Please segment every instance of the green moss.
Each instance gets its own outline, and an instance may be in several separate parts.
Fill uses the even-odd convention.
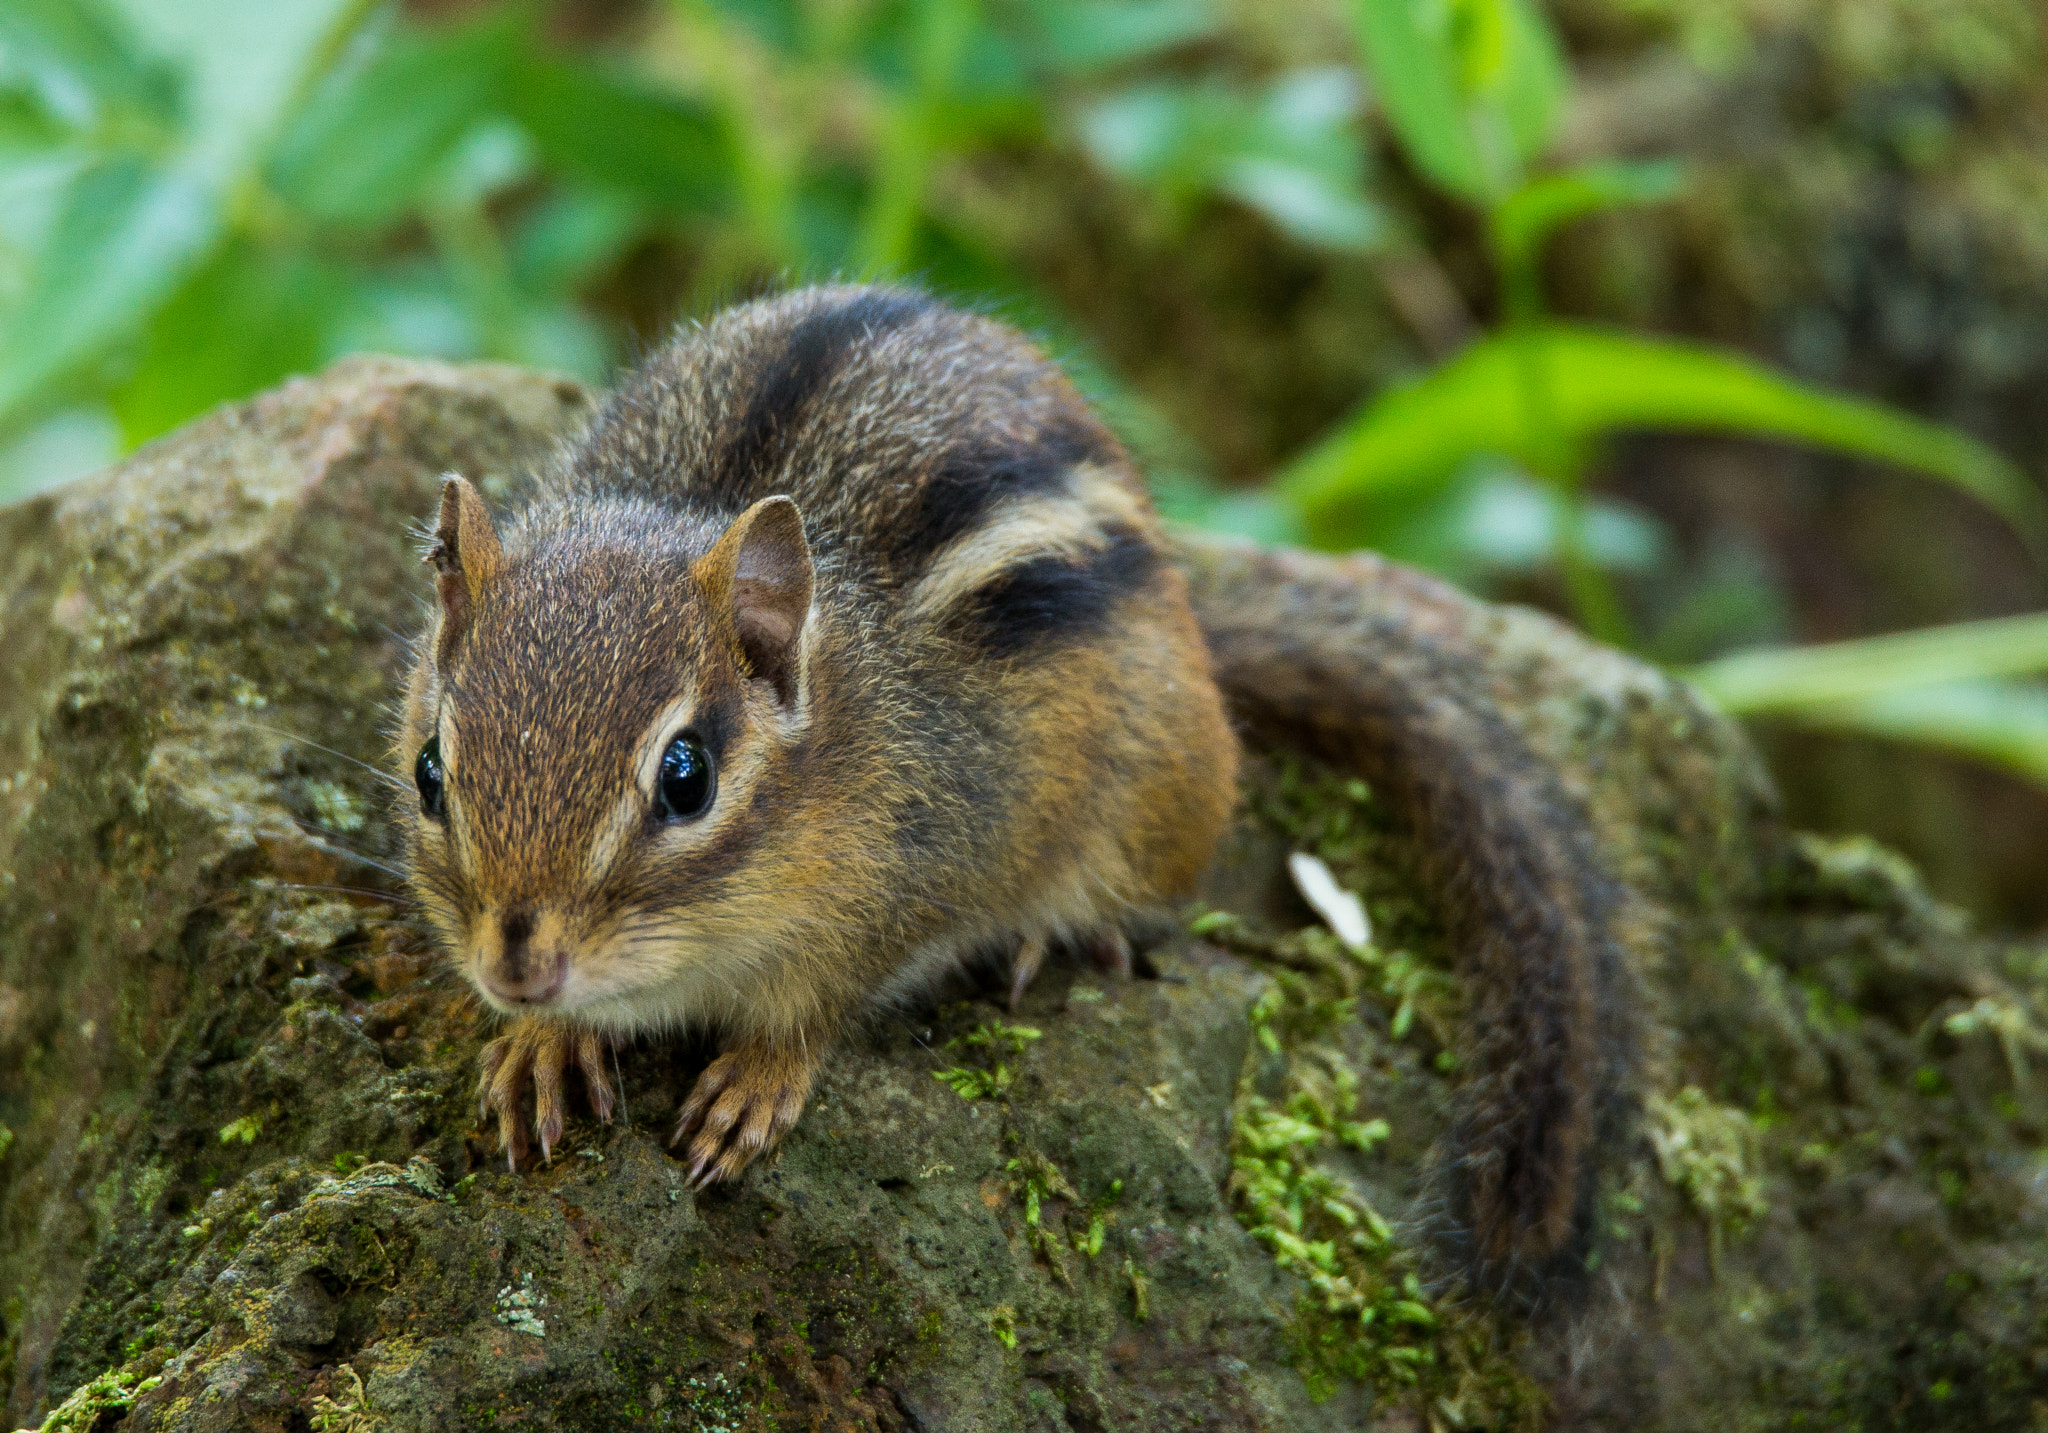
[[[1002,1304],[988,1313],[988,1326],[991,1333],[1006,1349],[1014,1351],[1018,1345],[1016,1309],[1008,1304]]]
[[[967,1100],[1006,1098],[1022,1070],[994,1056],[997,1051],[1007,1049],[1017,1056],[1023,1055],[1034,1041],[1042,1040],[1043,1032],[1035,1027],[1008,1024],[1000,1020],[981,1022],[968,1031],[945,1042],[940,1049],[978,1051],[984,1056],[982,1063],[971,1065],[964,1064],[933,1072],[933,1076]]]
[[[323,826],[345,834],[362,830],[368,819],[364,804],[344,786],[334,782],[312,781],[305,784],[305,793]]]
[[[1136,1267],[1135,1261],[1127,1255],[1123,1264],[1123,1272],[1131,1289],[1133,1319],[1142,1324],[1150,1319],[1150,1279]]]
[[[109,1173],[94,1186],[90,1200],[98,1227],[103,1230],[112,1229],[121,1199],[125,1182],[121,1171],[117,1169]]]
[[[1743,1232],[1768,1209],[1759,1175],[1758,1131],[1751,1119],[1740,1110],[1714,1102],[1700,1088],[1688,1085],[1672,1097],[1653,1092],[1645,1098],[1650,1137],[1661,1177],[1685,1198],[1707,1228],[1710,1263],[1718,1273],[1726,1236]]]
[[[1056,1282],[1070,1289],[1073,1283],[1063,1254],[1068,1241],[1063,1239],[1042,1220],[1045,1201],[1055,1199],[1078,1203],[1080,1197],[1059,1167],[1043,1154],[1030,1150],[1007,1162],[1008,1189],[1023,1203],[1027,1242],[1045,1263]],[[1074,1247],[1085,1247],[1089,1235],[1073,1236]],[[1099,1251],[1101,1235],[1093,1232],[1094,1248]]]
[[[310,1423],[314,1433],[375,1433],[386,1425],[384,1417],[372,1408],[361,1378],[352,1365],[344,1363],[336,1371],[336,1382],[341,1398],[317,1395],[312,1399],[313,1411]]]
[[[1328,1398],[1342,1381],[1364,1384],[1381,1397],[1406,1401],[1434,1422],[1500,1428],[1535,1427],[1544,1415],[1544,1395],[1511,1361],[1517,1334],[1490,1315],[1431,1297],[1420,1283],[1419,1262],[1356,1184],[1328,1162],[1339,1150],[1369,1154],[1393,1134],[1389,1119],[1361,1108],[1363,1079],[1343,1045],[1366,1003],[1379,1006],[1391,1041],[1423,1040],[1447,1050],[1456,1026],[1460,989],[1434,952],[1349,946],[1321,927],[1264,936],[1237,918],[1199,917],[1198,930],[1263,965],[1274,983],[1250,1011],[1256,1050],[1240,1082],[1235,1106],[1231,1191],[1239,1221],[1302,1286],[1287,1345],[1317,1399]],[[1322,858],[1342,885],[1365,896],[1382,937],[1430,933],[1428,916],[1389,879],[1384,846],[1364,783],[1289,763],[1255,797],[1253,810],[1296,848]]]
[[[154,1212],[157,1204],[172,1182],[173,1171],[169,1164],[152,1159],[136,1171],[130,1184],[132,1207],[139,1213],[146,1215]]]
[[[76,1388],[39,1426],[39,1433],[90,1433],[98,1426],[102,1413],[125,1414],[139,1395],[159,1385],[162,1378],[124,1369],[106,1373]]]
[[[262,1123],[259,1117],[252,1115],[243,1115],[222,1128],[218,1132],[219,1141],[224,1145],[237,1140],[246,1145],[253,1143],[261,1131]]]
[[[2029,1006],[2013,995],[1984,996],[1964,1010],[1954,1012],[1941,1019],[1942,1032],[1959,1039],[1982,1035],[1996,1041],[2016,1090],[2025,1088],[2030,1080],[2029,1055],[2048,1056],[2048,1025],[2037,1019]]]
[[[952,1067],[945,1070],[933,1072],[933,1076],[965,1099],[972,1100],[1002,1096],[1006,1094],[1015,1078],[1015,1072],[1005,1064],[997,1063],[991,1068],[985,1069],[963,1066]]]
[[[1042,1038],[1044,1032],[1034,1027],[1008,1024],[998,1020],[981,1023],[963,1035],[947,1042],[944,1048],[965,1047],[993,1047],[1006,1045],[1021,1055],[1031,1043]]]

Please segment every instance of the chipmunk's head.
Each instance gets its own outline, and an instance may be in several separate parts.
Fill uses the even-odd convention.
[[[764,498],[722,526],[694,526],[629,498],[596,500],[532,517],[504,544],[476,489],[459,477],[445,482],[434,549],[440,610],[411,679],[395,760],[413,789],[404,800],[413,886],[470,981],[501,1012],[578,1012],[628,1025],[647,989],[671,982],[695,951],[746,955],[745,930],[775,849],[775,820],[796,802],[810,701],[807,658],[813,628],[813,567],[798,511],[787,497]]]

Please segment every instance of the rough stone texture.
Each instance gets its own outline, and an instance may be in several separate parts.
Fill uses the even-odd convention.
[[[966,1100],[932,1074],[993,1059],[949,1042],[995,1018],[974,998],[875,1031],[838,1060],[780,1160],[731,1189],[693,1197],[661,1139],[703,1050],[635,1049],[622,1058],[626,1119],[575,1123],[553,1167],[508,1174],[473,1121],[469,1094],[484,1022],[391,897],[379,775],[382,717],[425,586],[409,533],[448,468],[500,491],[547,458],[587,402],[572,386],[506,369],[356,360],[191,425],[111,473],[0,513],[0,1043],[0,1302],[0,1381],[9,1428],[70,1402],[70,1427],[399,1430],[486,1426],[994,1430],[1289,1429],[1456,1426],[1477,1406],[1348,1384],[1318,1403],[1298,1370],[1304,1291],[1240,1218],[1233,1109],[1277,1076],[1247,1012],[1293,977],[1261,941],[1179,942],[1158,957],[1167,979],[1115,987],[1052,971],[1021,1016],[1044,1035],[1003,1058],[1016,1077],[1002,1098]],[[2043,1160],[2048,952],[1971,937],[1884,853],[1788,836],[1743,737],[1670,681],[1530,613],[1473,604],[1424,579],[1360,559],[1361,601],[1399,605],[1478,658],[1486,688],[1588,803],[1615,867],[1643,895],[1641,948],[1661,1030],[1649,1133],[1615,1202],[1601,1292],[1579,1318],[1526,1333],[1501,1320],[1497,1355],[1546,1385],[1553,1423],[1652,1428],[2037,1426],[2048,1400],[2048,1168]],[[1450,1087],[1434,1040],[1365,998],[1332,1011],[1330,1038],[1394,1133],[1372,1153],[1331,1147],[1323,1164],[1398,1224]],[[1271,930],[1308,923],[1272,880],[1282,845],[1256,798],[1211,896]],[[1431,957],[1429,907],[1396,831],[1365,846],[1356,872],[1379,927]],[[1238,558],[1190,541],[1198,587]]]

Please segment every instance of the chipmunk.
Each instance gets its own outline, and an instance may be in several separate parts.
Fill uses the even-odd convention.
[[[614,1108],[604,1057],[611,1041],[696,1026],[717,1032],[722,1048],[684,1100],[674,1134],[696,1185],[734,1178],[796,1123],[819,1070],[848,1026],[990,951],[1011,951],[1013,1006],[1052,945],[1078,946],[1127,975],[1135,937],[1192,893],[1233,813],[1240,759],[1230,712],[1377,771],[1390,755],[1430,837],[1454,849],[1452,891],[1476,916],[1462,925],[1493,995],[1477,1000],[1486,1068],[1446,1150],[1443,1204],[1475,1282],[1584,1262],[1600,1110],[1626,1061],[1603,1045],[1596,1017],[1610,969],[1599,884],[1566,802],[1520,774],[1504,731],[1445,721],[1408,671],[1362,667],[1342,614],[1297,575],[1239,563],[1250,583],[1209,581],[1199,624],[1184,574],[1129,457],[1060,372],[1015,331],[902,288],[808,288],[730,309],[661,348],[611,396],[559,468],[501,529],[469,481],[446,480],[430,554],[440,600],[408,681],[394,758],[418,792],[400,814],[411,888],[470,983],[512,1026],[485,1048],[478,1096],[514,1164],[526,1149],[525,1088],[544,1158],[562,1132],[565,1071],[574,1064],[601,1119]]]

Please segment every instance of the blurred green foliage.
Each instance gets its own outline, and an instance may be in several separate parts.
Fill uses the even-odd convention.
[[[628,344],[578,300],[649,239],[686,241],[700,256],[694,295],[705,304],[764,282],[830,275],[914,274],[944,289],[999,299],[1017,319],[1059,332],[1063,325],[985,242],[944,222],[922,202],[938,157],[1043,137],[1060,84],[1201,36],[1215,17],[1193,0],[983,6],[971,0],[676,0],[653,41],[621,52],[580,52],[548,40],[540,5],[498,5],[434,26],[359,0],[286,0],[195,6],[176,0],[12,0],[0,10],[0,445],[0,492],[19,494],[138,444],[212,405],[355,350],[515,360],[602,381]],[[1179,97],[1210,114],[1204,134],[1222,168],[1188,175],[1165,156],[1177,194],[1233,185],[1294,223],[1366,237],[1355,80],[1340,75],[1334,117],[1327,85],[1284,84],[1261,104],[1219,89]],[[1090,132],[1130,140],[1131,105],[1093,117]]]
[[[1467,580],[1505,571],[1557,571],[1574,612],[1596,634],[1674,660],[1710,653],[1769,596],[1736,569],[1652,632],[1638,633],[1616,578],[1661,570],[1669,543],[1647,514],[1588,496],[1585,486],[1609,434],[1651,427],[1756,433],[1915,467],[1990,504],[2040,549],[2048,530],[2038,488],[1968,437],[1846,395],[1816,391],[1725,351],[1568,323],[1547,313],[1542,257],[1559,231],[1592,213],[1669,200],[1685,181],[1673,164],[1610,161],[1546,168],[1573,85],[1557,35],[1536,0],[1343,0],[1353,46],[1346,63],[1248,74],[1219,42],[1227,17],[1208,0],[663,0],[623,43],[565,44],[540,0],[470,7],[434,23],[364,0],[9,0],[0,7],[0,499],[91,468],[208,408],[356,350],[505,359],[602,381],[638,337],[605,293],[663,244],[690,252],[683,306],[697,311],[764,284],[827,276],[910,276],[1042,333],[1135,446],[1176,517],[1331,547],[1372,545]],[[1497,327],[1408,384],[1373,396],[1254,492],[1215,485],[1196,445],[1080,339],[1085,327],[1035,287],[1002,228],[933,193],[982,158],[1022,151],[1093,165],[1146,202],[1168,231],[1190,229],[1220,205],[1250,212],[1299,245],[1374,261],[1422,247],[1380,192],[1390,158],[1480,224],[1499,294]],[[2048,781],[2048,697],[2014,678],[2048,666],[2048,648],[2033,628],[2001,645],[1945,633],[1911,644],[1742,655],[1695,671],[1730,708],[1942,745]],[[1813,673],[1854,668],[1853,691],[1814,683]]]

